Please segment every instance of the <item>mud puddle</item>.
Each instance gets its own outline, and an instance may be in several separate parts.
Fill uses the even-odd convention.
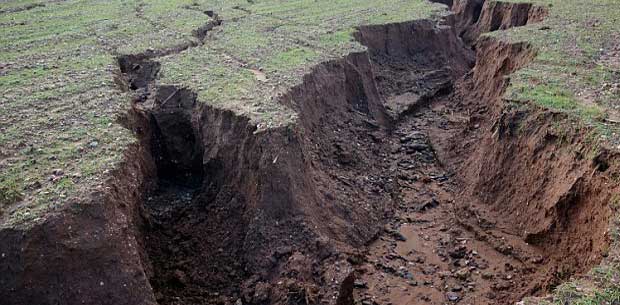
[[[359,270],[360,276],[356,283],[356,299],[363,304],[444,304],[448,303],[469,304],[510,304],[542,290],[542,284],[535,279],[545,277],[543,269],[538,266],[542,262],[542,252],[524,242],[522,238],[503,232],[495,220],[472,215],[464,219],[463,208],[475,209],[467,199],[459,196],[463,189],[454,173],[442,165],[438,158],[444,144],[468,124],[468,120],[451,111],[450,106],[458,96],[451,95],[435,99],[412,115],[405,117],[398,125],[391,141],[392,149],[391,160],[394,167],[398,168],[398,183],[400,187],[400,201],[395,218],[385,226],[385,234],[370,245],[368,260]]]

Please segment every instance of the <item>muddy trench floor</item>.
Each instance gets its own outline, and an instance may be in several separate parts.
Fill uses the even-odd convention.
[[[391,140],[392,149],[391,162],[397,168],[401,199],[395,217],[385,226],[385,234],[370,245],[368,260],[358,270],[359,276],[355,283],[355,299],[365,304],[512,304],[527,296],[540,294],[546,290],[542,288],[549,280],[546,268],[542,267],[542,253],[508,230],[489,212],[479,212],[487,209],[465,201],[459,196],[461,189],[455,174],[441,164],[442,147],[467,125],[467,119],[453,110],[456,94],[435,98],[429,105],[403,119],[399,124]],[[476,215],[463,218],[464,214]]]
[[[145,237],[146,251],[152,267],[150,277],[156,298],[160,304],[202,304],[207,300],[211,303],[221,303],[239,294],[239,285],[246,277],[241,259],[241,254],[237,252],[244,237],[239,232],[242,207],[234,204],[227,207],[210,207],[211,199],[206,199],[199,185],[178,183],[173,180],[164,180],[159,183],[159,188],[149,196],[145,204],[148,223],[148,233]]]
[[[454,134],[461,131],[466,122],[452,106],[457,95],[452,94],[435,98],[429,105],[402,118],[391,135],[389,161],[398,174],[400,189],[400,203],[394,216],[386,225],[384,234],[370,245],[366,261],[355,271],[358,275],[354,285],[355,301],[361,304],[511,304],[525,296],[540,294],[549,280],[548,269],[542,266],[542,253],[508,231],[489,213],[476,212],[485,209],[468,203],[459,202],[460,187],[455,178],[455,174],[441,165],[441,149]],[[202,193],[200,187],[162,180],[157,191],[153,192],[145,203],[149,230],[145,240],[147,253],[152,264],[151,281],[160,304],[226,303],[239,297],[241,292],[238,284],[248,277],[243,268],[242,253],[234,253],[243,247],[240,243],[244,236],[236,228],[244,225],[233,221],[240,218],[241,206],[211,207],[209,196]],[[467,210],[476,217],[463,218],[456,208]]]

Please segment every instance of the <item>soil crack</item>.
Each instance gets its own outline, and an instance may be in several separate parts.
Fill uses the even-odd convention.
[[[563,246],[570,241],[554,235],[553,226],[560,226],[569,206],[582,198],[542,194],[557,201],[540,223],[523,223],[537,211],[521,207],[523,195],[511,188],[514,182],[503,176],[502,168],[492,168],[493,176],[485,180],[475,166],[486,167],[484,151],[477,150],[491,132],[493,141],[508,141],[515,124],[497,110],[506,75],[531,59],[531,48],[476,38],[483,31],[522,25],[536,20],[537,8],[515,4],[492,5],[482,1],[448,1],[455,13],[440,21],[424,20],[358,28],[355,38],[368,48],[368,53],[358,53],[319,65],[279,101],[299,112],[299,120],[292,126],[257,132],[246,117],[198,103],[196,94],[190,90],[156,83],[160,65],[155,59],[196,45],[188,45],[122,57],[118,61],[126,87],[136,92],[132,120],[145,128],[140,135],[143,146],[148,147],[157,169],[157,185],[143,204],[144,253],[149,265],[148,275],[160,304],[206,303],[211,304],[360,304],[443,303],[482,304],[509,303],[548,291],[568,274],[561,265],[574,257],[558,257],[551,249],[529,244],[526,232],[542,232],[535,239]],[[514,209],[519,225],[483,203],[502,197],[507,209]],[[215,12],[209,14],[213,20],[193,32],[200,41],[223,22]],[[507,149],[486,141],[491,153],[501,154]],[[564,181],[555,176],[552,187],[564,188]],[[519,167],[503,157],[509,171]],[[501,129],[503,138],[495,139],[495,128]],[[476,42],[476,52],[464,42]],[[487,63],[487,55],[500,58]],[[485,184],[490,188],[477,189],[477,184]]]

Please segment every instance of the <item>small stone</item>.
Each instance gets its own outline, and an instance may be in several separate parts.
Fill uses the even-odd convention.
[[[413,143],[405,146],[406,150],[406,153],[410,154],[416,152],[425,150],[429,148],[428,145],[419,143]]]
[[[438,273],[440,277],[441,278],[443,278],[441,279],[447,278],[452,276],[452,272],[448,271],[442,271]]]
[[[185,284],[187,283],[187,278],[186,274],[183,271],[179,270],[175,270],[173,274],[174,278],[180,283],[184,285]]]
[[[467,248],[464,246],[459,246],[455,248],[450,250],[448,253],[449,256],[454,259],[461,259],[465,257],[466,256]]]
[[[291,255],[292,253],[293,252],[291,247],[285,247],[287,246],[283,247],[277,248],[274,254],[275,257],[278,258]]]
[[[448,292],[446,295],[447,299],[452,302],[455,302],[459,300],[460,298],[459,294],[458,294],[454,292]]]
[[[539,256],[531,258],[531,262],[535,264],[541,264],[544,260],[545,259],[541,256]]]
[[[98,145],[99,144],[98,141],[93,141],[89,143],[89,147],[92,148],[96,148]]]
[[[455,276],[460,279],[464,280],[468,278],[470,273],[468,268],[463,268],[456,271]]]
[[[493,278],[493,274],[489,272],[483,272],[481,275],[482,278],[488,280],[492,279]]]
[[[388,232],[398,241],[402,241],[403,242],[407,240],[407,239],[404,235],[399,232],[395,230],[392,230]]]
[[[236,300],[235,305],[243,305],[243,303],[241,299],[242,298],[240,298]]]
[[[366,282],[365,282],[361,280],[355,280],[354,285],[355,288],[357,288],[361,289],[366,288],[368,287]]]
[[[492,289],[499,291],[504,291],[509,289],[513,287],[512,286],[509,282],[498,282],[500,283],[495,283],[492,285]]]
[[[364,260],[363,256],[359,255],[354,255],[347,258],[347,261],[353,265],[361,265],[364,261]]]
[[[455,262],[455,266],[464,267],[468,265],[468,261],[464,259],[460,259],[456,261]]]
[[[411,280],[413,279],[413,274],[411,272],[407,271],[406,271],[402,273],[402,277],[406,279]]]

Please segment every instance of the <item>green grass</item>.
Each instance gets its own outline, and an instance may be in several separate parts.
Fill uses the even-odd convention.
[[[513,85],[510,89],[511,98],[517,98],[536,102],[546,108],[553,109],[576,114],[590,121],[604,117],[603,109],[596,105],[585,105],[578,100],[571,91],[561,86],[548,84],[536,85],[531,85],[532,83],[519,82]]]
[[[251,118],[260,129],[288,124],[296,119],[296,113],[276,102],[274,97],[301,82],[301,77],[319,62],[340,57],[365,49],[351,38],[356,26],[367,24],[397,22],[429,17],[443,12],[443,7],[420,0],[387,0],[369,1],[347,0],[264,0],[251,2],[246,0],[88,0],[42,1],[9,0],[0,3],[0,215],[0,226],[27,224],[61,207],[70,200],[77,201],[102,184],[123,159],[123,153],[136,138],[117,123],[117,117],[127,111],[130,96],[119,91],[113,80],[117,56],[197,42],[191,31],[211,20],[204,12],[213,9],[225,22],[214,30],[203,45],[158,60],[162,62],[161,83],[178,85],[196,90],[201,102],[232,110]],[[61,169],[66,174],[60,179],[51,179],[53,169]],[[43,4],[29,9],[21,9],[31,4]]]
[[[576,280],[565,283],[557,287],[553,296],[553,300],[551,304],[558,305],[612,305],[620,303],[620,269],[616,266],[601,266],[593,268],[586,279]]]
[[[620,304],[620,268],[616,265],[606,265],[593,268],[588,275],[582,278],[569,281],[556,287],[552,295],[548,297],[541,298],[531,297],[524,300],[523,304],[530,305],[611,305]]]
[[[576,289],[579,287],[571,286],[571,284],[567,284],[558,289],[558,298],[552,303],[559,305],[614,305],[620,303],[620,287],[589,291],[586,293],[582,293]]]
[[[620,143],[618,135],[620,118],[620,89],[614,89],[614,84],[620,84],[620,53],[613,53],[620,50],[620,2],[613,0],[582,1],[578,0],[532,0],[528,1],[548,8],[549,16],[541,23],[488,34],[509,41],[527,41],[537,49],[538,54],[532,63],[511,76],[511,86],[508,90],[508,98],[515,100],[530,100],[550,109],[568,113],[599,129],[602,135],[616,146]],[[618,63],[610,65],[610,58]],[[525,2],[508,0],[505,2]]]

